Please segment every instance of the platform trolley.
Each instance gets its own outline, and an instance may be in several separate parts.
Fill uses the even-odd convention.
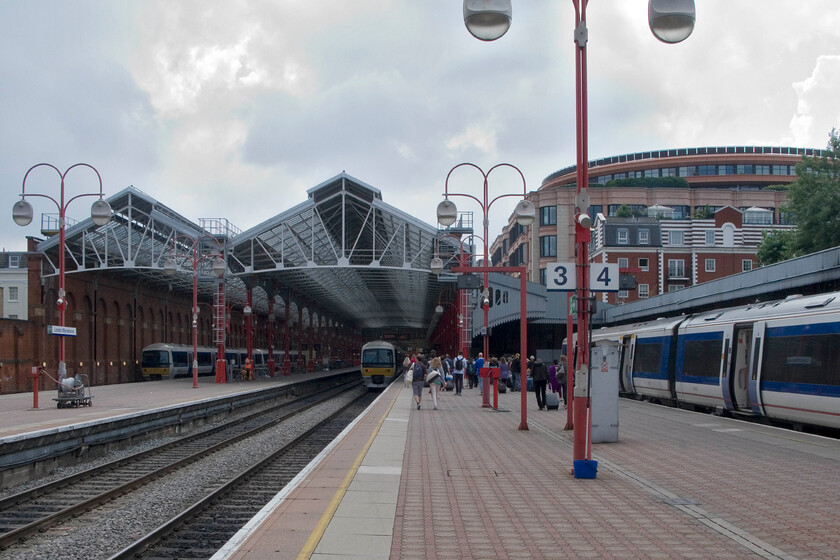
[[[92,398],[90,390],[90,386],[87,374],[77,374],[73,377],[61,377],[58,383],[57,398],[52,399],[58,403],[57,408],[74,408],[82,406],[92,406]]]

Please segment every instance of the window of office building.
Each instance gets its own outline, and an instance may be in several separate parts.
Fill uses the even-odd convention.
[[[684,231],[680,230],[672,230],[668,232],[668,244],[672,246],[684,246]]]
[[[638,294],[640,298],[648,298],[650,293],[649,288],[649,284],[639,284],[638,287]]]
[[[629,259],[624,257],[620,258],[618,258],[618,263],[619,269],[624,269],[629,268]]]
[[[659,177],[659,169],[646,169],[648,170],[644,170],[643,174],[645,178]]]
[[[749,271],[753,269],[753,261],[749,259],[745,259],[743,260],[742,261],[742,271],[745,271],[743,272]]]
[[[668,287],[668,291],[669,293],[678,291],[685,288],[683,287],[685,286],[677,285],[669,285]]]
[[[638,262],[639,266],[639,268],[643,271],[649,271],[649,259],[647,258],[639,258]]]
[[[706,230],[705,233],[705,244],[709,246],[713,246],[715,243],[715,234],[714,230]]]
[[[705,259],[705,272],[715,272],[716,270],[716,263],[715,259]]]
[[[646,245],[650,243],[650,234],[649,230],[645,229],[640,229],[638,232],[638,241],[640,245]]]
[[[629,296],[629,291],[627,290],[619,290],[617,295],[618,299],[627,299]]]
[[[770,165],[766,165],[758,164],[759,165],[755,165],[755,174],[760,175],[769,175],[770,173]]]
[[[19,268],[20,266],[20,255],[9,255],[9,259],[8,264],[9,268]]]
[[[540,236],[540,257],[555,257],[557,254],[557,249],[556,245],[557,237],[556,235],[550,235],[546,236]]]
[[[556,214],[557,206],[545,206],[540,208],[540,225],[543,226],[552,225],[556,225],[557,221]]]
[[[540,284],[545,286],[547,282],[547,273],[545,268],[540,268],[539,271],[539,282]]]
[[[704,176],[711,175],[715,175],[717,172],[717,165],[697,165],[697,175]]]
[[[616,240],[617,244],[623,245],[627,245],[629,242],[629,230],[626,228],[619,228],[616,232]]]
[[[740,164],[736,166],[737,174],[755,174],[755,166],[751,164]]]
[[[9,300],[7,301],[13,302],[17,302],[19,297],[19,288],[15,286],[12,286],[8,287],[8,294]]]
[[[685,278],[685,265],[683,259],[668,259],[668,278]]]
[[[736,169],[735,165],[718,165],[718,175],[731,175],[735,174]]]

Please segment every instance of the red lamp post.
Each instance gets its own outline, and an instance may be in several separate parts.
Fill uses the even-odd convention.
[[[589,214],[588,173],[587,72],[586,48],[588,37],[586,22],[586,10],[589,0],[572,0],[575,9],[576,95],[577,177],[577,195],[575,199],[575,239],[577,276],[577,362],[575,366],[574,413],[574,460],[591,459],[591,442],[588,413],[589,405],[589,274],[588,245],[591,238],[590,230],[591,218]],[[695,19],[694,0],[649,0],[648,11],[650,29],[657,38],[666,43],[677,43],[687,38],[693,30]],[[509,28],[512,20],[511,0],[464,0],[463,5],[465,25],[473,36],[485,41],[496,40],[505,34]]]
[[[520,330],[521,356],[527,356],[527,284],[525,267],[490,267],[489,260],[488,232],[489,228],[489,211],[494,202],[502,198],[514,196],[523,196],[514,211],[518,223],[526,227],[534,222],[536,211],[533,203],[524,198],[528,193],[523,173],[517,167],[506,163],[494,165],[485,173],[480,167],[471,163],[462,163],[453,167],[446,176],[444,199],[437,207],[437,221],[447,228],[457,221],[457,207],[448,197],[460,196],[470,198],[478,203],[483,213],[483,229],[484,259],[482,267],[456,267],[453,272],[483,272],[484,292],[482,298],[482,305],[484,309],[484,355],[489,357],[489,338],[488,334],[489,312],[489,293],[488,288],[489,272],[520,273],[521,288],[520,301],[521,307]],[[449,181],[454,171],[465,166],[472,167],[480,172],[483,178],[483,195],[482,199],[467,193],[450,192]],[[522,181],[523,190],[521,194],[515,193],[503,194],[489,199],[488,178],[491,172],[499,168],[510,168],[517,172]],[[526,414],[527,394],[522,391],[522,417],[520,429],[527,430],[527,418]],[[488,394],[484,391],[482,407],[489,407]]]
[[[167,274],[175,274],[179,268],[179,264],[176,259],[179,247],[187,253],[183,258],[192,265],[193,280],[192,291],[192,315],[191,319],[193,354],[192,368],[193,388],[198,388],[197,331],[197,323],[199,311],[197,293],[199,264],[202,259],[213,258],[212,270],[214,274],[221,277],[225,274],[226,265],[222,256],[222,249],[217,239],[210,235],[204,235],[197,237],[193,237],[183,234],[173,236],[172,247],[173,253],[163,266]],[[199,253],[200,242],[205,239],[209,239],[213,241],[218,249],[218,253]],[[224,360],[224,347],[221,343],[218,348],[217,363]],[[223,306],[223,301],[218,303]]]
[[[65,338],[68,333],[65,329],[65,316],[67,307],[65,285],[65,239],[66,211],[69,204],[78,198],[93,196],[100,198],[91,206],[91,219],[96,226],[102,226],[110,222],[112,210],[108,202],[103,199],[103,189],[101,176],[94,167],[86,163],[78,163],[71,166],[63,173],[54,165],[46,163],[40,163],[31,167],[25,174],[22,185],[21,200],[15,203],[13,207],[13,219],[19,226],[26,226],[31,223],[33,216],[33,208],[25,197],[40,197],[49,199],[55,204],[59,212],[59,257],[58,296],[57,300],[59,329],[59,357],[58,370],[59,378],[66,375],[66,353]],[[49,195],[26,192],[26,181],[32,171],[40,167],[48,167],[56,171],[60,179],[60,195],[58,200]],[[78,167],[87,167],[95,173],[99,184],[98,192],[88,193],[76,195],[65,201],[65,180],[70,171]]]

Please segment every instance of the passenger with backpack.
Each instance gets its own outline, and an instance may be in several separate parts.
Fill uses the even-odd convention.
[[[460,396],[463,388],[463,382],[464,374],[467,365],[461,351],[459,351],[457,356],[454,361],[453,366],[453,375],[455,394],[456,395]]]

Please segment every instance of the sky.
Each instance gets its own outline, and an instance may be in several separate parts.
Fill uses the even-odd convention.
[[[189,219],[225,218],[244,231],[306,200],[306,191],[344,171],[381,191],[384,201],[432,225],[451,168],[467,161],[486,171],[503,162],[518,167],[526,180],[504,166],[488,176],[488,196],[536,190],[547,175],[575,163],[574,8],[569,0],[513,0],[513,26],[501,40],[487,43],[474,39],[464,27],[460,0],[0,0],[0,210],[1,250],[26,250],[25,236],[40,236],[40,214],[58,212],[49,199],[31,198],[36,216],[29,227],[16,226],[10,216],[28,169],[44,161],[63,172],[76,163],[88,163],[99,172],[106,197],[132,185]],[[840,128],[840,4],[835,0],[697,0],[697,21],[693,35],[678,45],[663,45],[649,33],[646,0],[592,0],[588,8],[589,159],[668,148],[744,145],[825,148],[832,128]],[[100,190],[95,173],[80,166],[66,174],[65,198]],[[39,167],[26,179],[26,191],[59,197],[61,181],[57,172]],[[452,173],[449,190],[483,197],[482,174],[464,167]],[[492,242],[513,209],[515,196],[494,201],[489,210]],[[78,221],[89,216],[90,197],[68,203],[67,214]],[[456,197],[459,209],[482,213],[478,203]]]

